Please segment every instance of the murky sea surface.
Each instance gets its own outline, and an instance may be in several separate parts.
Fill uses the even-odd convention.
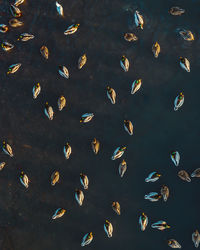
[[[95,250],[126,249],[155,250],[168,249],[167,240],[171,238],[177,239],[184,249],[192,249],[191,233],[200,228],[199,219],[199,179],[192,179],[191,183],[184,182],[177,175],[179,170],[184,169],[190,173],[199,166],[200,126],[199,110],[200,28],[199,24],[200,0],[155,1],[145,0],[136,1],[124,0],[69,0],[60,2],[64,8],[65,18],[58,17],[54,0],[31,1],[27,0],[20,8],[23,13],[24,26],[0,35],[1,41],[7,41],[15,44],[15,48],[8,54],[1,49],[0,70],[0,139],[5,140],[13,147],[15,158],[10,158],[1,152],[0,161],[5,161],[7,165],[0,173],[0,250],[76,250],[81,248],[80,243],[85,233],[93,231],[95,240],[86,248]],[[153,203],[144,200],[144,195],[152,191],[159,191],[163,183],[170,187],[170,199],[165,203],[161,201]],[[119,177],[118,166],[122,159],[111,162],[110,158],[115,148],[122,145],[128,146],[123,158],[127,161],[128,168],[123,178]],[[74,197],[75,188],[81,188],[78,175],[82,172],[87,174],[90,182],[88,191],[84,191],[85,197],[83,206],[79,207]],[[7,23],[11,17],[8,1],[2,1],[0,7],[0,23]],[[137,30],[133,21],[133,12],[138,9],[145,18],[144,31]],[[187,28],[195,34],[195,41],[191,42],[184,41],[177,33],[178,28]],[[151,228],[150,224],[162,219],[167,221],[171,229],[161,232]],[[181,91],[185,94],[185,102],[179,111],[173,112],[173,103],[175,98]],[[149,216],[149,225],[145,232],[141,232],[138,223],[139,216],[143,211]],[[44,114],[44,104],[47,100],[55,109],[55,118],[51,122]],[[118,95],[116,105],[111,104],[106,95],[106,85],[113,87]],[[181,156],[180,167],[175,167],[169,157],[170,150],[178,150]],[[30,187],[27,191],[18,180],[21,169],[30,177]],[[171,6],[179,6],[186,9],[186,14],[177,17],[169,15],[168,11]],[[118,62],[123,54],[130,60],[130,72],[124,73]],[[128,136],[123,127],[123,119],[132,120],[134,127],[134,136]],[[105,219],[111,221],[114,228],[113,237],[108,239],[103,229]],[[162,174],[161,179],[155,183],[145,183],[144,179],[155,170]],[[92,111],[96,115],[89,124],[79,124],[81,114]],[[191,72],[187,73],[179,65],[179,56],[187,57],[191,64]],[[23,64],[17,74],[6,76],[7,66],[19,62]],[[71,36],[64,36],[63,31],[73,23],[80,23],[80,29]],[[130,94],[132,82],[138,78],[143,78],[142,88],[134,95]],[[17,41],[18,35],[24,32],[33,33],[36,38],[25,43]],[[67,80],[58,75],[58,65],[65,65],[69,70],[71,79]],[[60,171],[60,183],[53,188],[50,184],[50,176],[54,170]],[[134,32],[140,39],[135,43],[128,43],[123,38],[124,32]],[[91,142],[95,136],[101,142],[99,155],[94,155],[91,149]],[[66,208],[67,213],[61,218],[52,222],[51,217],[58,207]],[[67,107],[60,113],[57,108],[57,98],[63,94],[67,100]],[[160,42],[161,52],[158,59],[154,58],[151,50],[152,44],[156,41]],[[78,59],[83,53],[87,54],[88,62],[82,70],[77,70]],[[32,87],[37,82],[41,83],[42,91],[35,101],[32,97]],[[69,160],[64,160],[63,147],[67,141],[72,147],[72,154]],[[49,60],[45,60],[38,51],[42,45],[46,45],[50,52]],[[121,205],[121,216],[116,215],[111,208],[112,201],[118,201]]]

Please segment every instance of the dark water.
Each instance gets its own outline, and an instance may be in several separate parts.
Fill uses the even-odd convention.
[[[200,0],[168,1],[83,0],[71,0],[59,2],[64,6],[65,17],[61,18],[56,14],[55,0],[27,1],[22,6],[24,26],[0,35],[2,41],[7,40],[17,46],[9,53],[1,51],[0,68],[0,82],[1,86],[0,97],[1,108],[0,115],[0,138],[8,141],[13,148],[15,157],[11,159],[1,152],[1,161],[6,161],[7,165],[0,174],[0,242],[2,250],[76,250],[81,248],[80,243],[84,234],[93,231],[95,240],[87,248],[101,250],[115,249],[119,250],[146,249],[153,250],[168,249],[166,241],[170,238],[176,238],[185,249],[192,249],[191,233],[199,227],[199,179],[192,179],[192,183],[185,183],[177,177],[177,171],[184,169],[190,173],[199,166],[199,138],[200,134],[199,103],[199,79],[200,55],[199,26]],[[149,225],[144,233],[139,230],[138,219],[141,212],[145,212],[149,217],[149,224],[161,219],[166,220],[171,226],[170,230],[162,232],[151,229]],[[118,174],[118,167],[120,160],[111,162],[110,158],[115,148],[121,145],[128,146],[124,157],[129,167],[122,180]],[[89,190],[85,192],[85,200],[82,208],[77,205],[74,196],[74,188],[80,188],[79,177],[80,172],[86,173],[90,181]],[[154,191],[159,191],[162,184],[167,184],[170,189],[170,197],[167,203],[161,202],[153,203],[143,200],[144,194]],[[145,19],[144,31],[137,31],[133,22],[133,13],[136,9],[140,10]],[[177,28],[191,29],[195,36],[195,42],[186,42],[177,35]],[[105,88],[108,84],[117,91],[117,104],[112,106],[106,96]],[[179,111],[173,112],[173,100],[182,90],[185,96],[185,103]],[[143,179],[153,170],[159,171],[163,176],[158,182],[146,184]],[[1,23],[7,23],[10,17],[8,1],[2,1],[1,6]],[[54,121],[49,121],[43,111],[45,101],[49,102],[56,112]],[[180,167],[174,167],[169,157],[170,150],[178,150],[181,155]],[[187,73],[180,68],[178,60],[179,56],[187,57],[191,64],[191,73]],[[19,182],[19,174],[22,169],[31,179],[30,187],[27,191]],[[110,220],[114,228],[113,238],[108,239],[103,230],[104,219]],[[136,95],[130,95],[131,83],[137,78],[143,78],[143,85]],[[168,9],[173,6],[180,6],[186,9],[186,13],[179,17],[169,16]],[[132,120],[135,130],[134,136],[129,136],[123,129],[123,119]],[[73,23],[81,23],[80,28],[74,35],[66,37],[62,32]],[[130,69],[128,73],[124,73],[119,64],[120,58],[124,53],[130,61]],[[88,124],[79,124],[80,116],[86,112],[94,112],[95,118]],[[17,36],[24,32],[35,34],[35,39],[24,43],[16,41]],[[7,77],[5,73],[10,64],[22,62],[20,70],[15,74]],[[135,32],[140,39],[135,43],[128,43],[123,38],[124,32]],[[67,65],[71,79],[67,80],[58,75],[58,65]],[[57,99],[62,94],[67,98],[67,107],[61,112],[57,112]],[[58,170],[61,176],[59,184],[54,187],[50,186],[50,176],[54,170]],[[63,218],[52,221],[51,216],[58,207],[66,208],[67,212]],[[95,137],[101,141],[101,149],[97,156],[91,151],[91,141]],[[70,159],[66,161],[63,154],[63,144],[70,142],[73,151]],[[158,59],[154,59],[151,50],[152,45],[157,40],[161,46],[161,53]],[[80,72],[77,68],[77,60],[83,53],[87,54],[88,62]],[[42,92],[35,101],[32,97],[32,87],[37,81],[41,84]],[[122,214],[118,217],[112,210],[111,203],[116,200],[121,204]],[[50,52],[49,60],[45,61],[40,54],[39,50],[42,45],[46,45]]]

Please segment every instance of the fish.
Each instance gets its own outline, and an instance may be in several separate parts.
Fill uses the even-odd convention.
[[[26,33],[22,33],[17,40],[19,41],[23,41],[24,42],[30,40],[34,38],[34,35]]]
[[[104,230],[106,233],[109,239],[110,237],[111,239],[113,232],[113,228],[112,223],[107,220],[106,220],[104,224]]]
[[[139,218],[139,223],[141,230],[141,231],[145,231],[146,228],[148,224],[148,219],[147,215],[146,215],[143,213],[142,213]]]
[[[174,111],[177,111],[184,103],[184,95],[182,92],[175,98],[174,103]]]
[[[190,72],[190,63],[188,59],[186,58],[180,57],[180,65],[185,71]]]
[[[45,59],[48,59],[49,55],[49,51],[47,47],[43,45],[40,49],[40,52]]]
[[[72,149],[70,145],[68,144],[70,143],[66,143],[66,145],[64,147],[64,154],[66,159],[70,159],[69,158],[72,152]]]
[[[69,79],[69,72],[66,66],[59,66],[59,70],[58,71],[61,76],[67,79]]]
[[[82,206],[84,199],[84,194],[82,190],[80,190],[76,189],[75,192],[75,198],[79,205],[80,206]]]
[[[195,169],[192,173],[191,176],[192,177],[200,177],[200,168]]]
[[[165,185],[164,184],[161,188],[161,194],[163,198],[164,201],[166,202],[169,196],[169,188]]]
[[[187,30],[183,29],[179,31],[179,33],[184,40],[189,41],[193,41],[194,40],[194,36],[193,33],[189,30]]]
[[[133,125],[131,121],[129,120],[124,120],[124,127],[125,131],[127,131],[129,135],[133,135]]]
[[[40,83],[36,83],[33,87],[32,94],[33,92],[33,99],[36,99],[40,93],[41,92],[41,88]]]
[[[122,68],[125,72],[128,72],[129,68],[129,60],[123,55],[120,61],[120,64]]]
[[[10,145],[4,141],[3,142],[2,148],[4,152],[4,153],[10,156],[11,157],[13,157],[14,156],[13,151]]]
[[[185,10],[177,6],[173,7],[171,7],[169,11],[170,14],[176,16],[178,16],[179,14],[179,16],[185,13]]]
[[[92,149],[95,154],[97,154],[99,151],[100,146],[100,142],[95,138],[94,138],[91,144],[92,145]]]
[[[135,34],[131,33],[125,33],[124,35],[124,39],[129,42],[133,42],[138,40],[138,38]]]
[[[93,236],[92,232],[85,234],[82,240],[81,245],[83,247],[90,244],[92,242],[93,238]]]
[[[132,83],[131,94],[135,94],[141,87],[142,83],[142,79],[137,79],[139,80],[136,80]]]
[[[107,96],[110,100],[112,104],[115,104],[116,100],[116,93],[114,89],[108,86],[107,87]]]
[[[151,227],[154,228],[155,228],[162,231],[168,228],[170,228],[170,226],[164,221],[159,221],[157,222],[152,224]]]
[[[22,13],[20,9],[16,6],[12,4],[10,6],[11,15],[12,13],[13,17],[18,18],[22,16]]]
[[[121,147],[117,147],[113,154],[111,158],[111,160],[115,160],[121,157],[124,153],[126,149],[126,147],[120,146]]]
[[[196,231],[192,233],[192,240],[194,244],[194,245],[197,249],[199,247],[200,239],[200,235],[197,229]]]
[[[9,66],[7,74],[13,74],[18,71],[21,66],[21,63],[15,63],[17,64],[13,64]]]
[[[54,112],[52,106],[49,105],[47,101],[45,104],[45,107],[44,112],[46,116],[47,116],[49,120],[53,120]]]
[[[66,210],[62,208],[58,208],[55,212],[53,216],[52,217],[53,220],[61,217],[65,214]]]
[[[92,113],[86,113],[82,115],[80,121],[80,123],[86,123],[90,121],[91,121],[94,116],[94,114]]]
[[[172,239],[168,240],[168,246],[170,246],[172,248],[181,248],[181,246],[175,239]]]
[[[77,31],[79,26],[81,25],[79,24],[73,24],[71,25],[67,28],[68,29],[64,31],[64,35],[69,35],[73,34]]]
[[[2,42],[1,45],[2,49],[7,52],[8,51],[9,51],[14,48],[14,45],[8,42]]]
[[[60,176],[58,171],[54,171],[51,176],[51,185],[54,186],[58,181],[59,183],[59,178]]]
[[[117,202],[112,202],[112,206],[113,210],[118,214],[116,215],[120,215],[121,213],[121,208],[119,202],[115,201]]]
[[[143,30],[144,22],[143,16],[139,13],[140,12],[136,10],[134,15],[135,23],[137,27]]]
[[[191,180],[188,173],[184,170],[182,170],[178,172],[178,176],[183,180],[189,182],[191,182]]]
[[[86,54],[84,54],[79,58],[78,63],[78,69],[80,69],[86,64],[87,60]]]
[[[157,201],[161,199],[159,198],[163,197],[156,192],[150,192],[150,193],[144,196],[144,199],[148,200],[152,202],[156,202]]]
[[[157,173],[157,172],[153,172],[149,174],[147,178],[145,178],[145,182],[154,182],[158,180],[161,176],[162,175]]]
[[[4,24],[0,24],[0,32],[2,33],[6,33],[8,30],[8,26]]]
[[[154,43],[152,47],[152,51],[154,55],[155,58],[158,58],[160,51],[160,46],[158,42]]]
[[[89,189],[88,188],[89,183],[89,179],[88,179],[87,175],[80,173],[80,181],[85,190]]]
[[[180,161],[180,155],[178,151],[173,151],[170,153],[170,157],[175,166],[178,166]]]
[[[123,160],[119,165],[119,174],[121,178],[123,177],[127,169],[127,164],[125,160]]]
[[[58,100],[58,107],[59,111],[62,111],[63,109],[66,105],[66,99],[63,95],[59,97]]]
[[[14,28],[23,26],[25,24],[23,22],[16,19],[17,18],[13,18],[9,20],[9,25]]]
[[[15,0],[14,4],[13,5],[17,7],[23,3],[24,3],[24,0]]]
[[[27,175],[22,171],[20,175],[20,181],[22,184],[23,185],[27,188],[29,187],[29,179]]]
[[[64,13],[62,5],[60,4],[56,1],[56,7],[57,11],[60,16],[64,16]]]
[[[4,162],[0,162],[0,171],[5,167],[6,163]]]

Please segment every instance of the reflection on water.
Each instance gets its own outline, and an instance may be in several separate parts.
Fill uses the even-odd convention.
[[[187,1],[176,1],[175,5],[185,8],[186,12],[183,16],[175,17],[168,14],[168,10],[172,5],[171,1],[143,1],[74,0],[62,1],[65,17],[59,17],[56,12],[55,2],[51,0],[27,1],[21,6],[25,26],[16,29],[12,29],[6,34],[1,34],[1,39],[15,44],[15,48],[9,53],[1,52],[0,132],[1,140],[6,139],[13,148],[15,156],[12,160],[2,153],[1,160],[7,164],[0,174],[0,207],[1,235],[0,239],[1,249],[30,250],[58,249],[63,250],[79,249],[81,240],[85,233],[94,231],[94,240],[89,247],[95,249],[123,249],[130,250],[134,248],[155,250],[167,247],[166,239],[176,238],[184,248],[192,248],[191,234],[199,225],[196,220],[199,210],[198,179],[192,179],[192,183],[185,183],[176,176],[179,170],[184,169],[190,173],[199,166],[198,156],[199,150],[199,130],[200,122],[198,109],[199,97],[198,69],[200,65],[199,28],[198,22],[199,14],[199,0]],[[165,220],[171,225],[171,229],[163,233],[147,227],[146,232],[139,232],[138,218],[141,212],[145,212],[149,217],[149,224],[161,219]],[[80,172],[86,173],[90,181],[89,190],[85,192],[85,200],[82,208],[78,207],[74,197],[74,188],[80,188],[79,176]],[[162,184],[168,185],[170,189],[170,197],[167,203],[151,203],[143,199],[144,194],[154,191],[159,191]],[[128,146],[124,156],[128,166],[127,171],[122,179],[118,176],[118,167],[120,160],[114,162],[110,160],[113,150],[120,145]],[[138,8],[145,18],[144,31],[136,30],[133,21],[133,12]],[[178,28],[190,29],[195,35],[195,41],[190,43],[183,40],[177,33]],[[56,112],[54,121],[49,121],[45,116],[43,111],[45,100],[54,107]],[[182,90],[185,96],[185,103],[179,111],[173,112],[173,100]],[[1,23],[7,23],[10,17],[9,4],[4,0],[0,9]],[[117,91],[117,103],[112,106],[107,98],[105,89],[108,84]],[[156,183],[145,183],[144,179],[152,170],[158,170],[163,177]],[[186,73],[180,68],[178,60],[179,56],[187,57],[191,64],[191,74]],[[181,155],[180,167],[174,167],[170,160],[169,154],[170,150],[178,150]],[[19,174],[22,169],[27,174],[31,181],[29,190],[25,190],[19,181]],[[103,228],[104,219],[111,221],[114,227],[113,238],[107,239]],[[143,85],[136,95],[130,95],[132,81],[138,78],[143,78]],[[74,35],[66,37],[63,33],[69,25],[76,22],[81,24],[79,30]],[[131,137],[123,129],[123,119],[128,119],[133,122],[135,134]],[[92,112],[96,115],[89,124],[79,124],[80,115],[87,112]],[[23,65],[15,75],[6,76],[7,66],[19,62]],[[59,206],[68,209],[63,218],[52,221],[51,216]],[[24,32],[32,33],[36,38],[25,43],[16,41],[19,34]],[[128,43],[122,38],[125,32],[133,32],[140,38],[136,43]],[[120,67],[119,60],[124,53],[130,62],[129,72],[125,73]],[[67,107],[61,112],[57,112],[57,99],[62,94],[67,98]],[[66,65],[70,73],[70,80],[63,79],[57,72],[59,65]],[[60,183],[53,188],[50,184],[50,176],[54,170],[60,171]],[[63,153],[63,145],[68,141],[72,147],[72,157],[66,162]],[[99,155],[94,155],[91,148],[91,142],[95,136],[101,142]],[[157,40],[162,47],[158,60],[153,57],[151,50],[152,45]],[[37,82],[41,83],[42,91],[37,100],[32,99],[32,87]],[[81,70],[77,69],[78,58],[85,53],[87,54],[87,65]],[[39,50],[42,45],[48,46],[50,56],[47,61],[41,56]],[[115,215],[111,206],[113,201],[118,201],[121,205],[121,216]]]

